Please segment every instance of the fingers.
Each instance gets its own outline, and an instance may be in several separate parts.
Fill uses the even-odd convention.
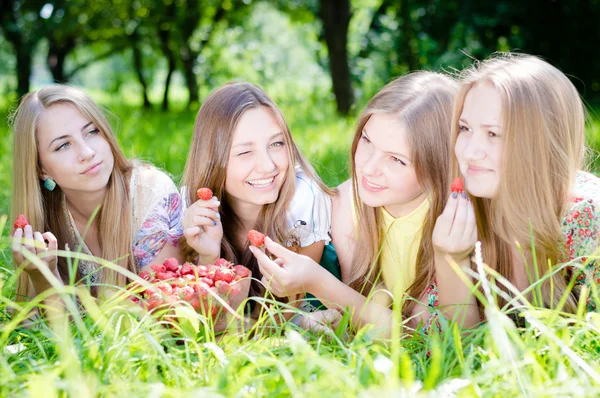
[[[291,251],[277,243],[267,236],[265,238],[265,245],[266,249],[276,257],[280,258],[285,261],[295,260],[298,254]]]
[[[26,225],[24,229],[24,235],[23,244],[26,249],[33,253],[35,253],[34,245],[33,232],[32,228],[30,225]]]
[[[267,275],[277,276],[282,270],[281,266],[277,263],[269,258],[265,253],[253,246],[250,246],[250,250],[253,254],[257,260],[260,269],[263,274],[269,274]]]
[[[43,237],[41,233],[37,231],[36,230],[33,234],[34,240],[34,247],[36,251],[34,252],[37,254],[44,253],[47,251],[47,247]]]
[[[57,239],[51,232],[47,232],[43,234],[42,233],[42,237],[49,243],[47,243],[47,247],[48,251],[54,251],[58,250],[58,244]]]
[[[17,258],[18,256],[20,262],[20,255],[22,243],[23,234],[24,232],[22,228],[17,228],[14,233],[13,236],[11,248],[14,257]]]

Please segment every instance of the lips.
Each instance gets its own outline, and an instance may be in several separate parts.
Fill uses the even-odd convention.
[[[262,179],[246,180],[245,182],[253,187],[258,188],[262,188],[270,186],[274,181],[276,177],[277,176],[273,176],[271,177]]]
[[[494,171],[493,170],[486,168],[472,165],[468,165],[468,167],[467,172],[471,174],[479,174],[486,173]]]
[[[362,177],[361,181],[362,185],[367,191],[372,192],[378,192],[383,190],[387,188],[386,187],[375,184],[369,181],[368,181],[366,177]]]
[[[96,168],[101,164],[102,164],[102,161],[91,166],[82,172],[80,174],[84,175],[88,173]]]

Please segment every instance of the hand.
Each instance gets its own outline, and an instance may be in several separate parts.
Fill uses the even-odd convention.
[[[302,314],[300,316],[300,325],[303,329],[311,331],[316,333],[333,334],[335,329],[337,328],[342,317],[342,316],[336,309],[328,309],[326,310],[321,310],[310,313]]]
[[[12,251],[14,262],[17,266],[23,266],[24,271],[28,273],[31,277],[38,277],[40,273],[39,269],[36,265],[29,263],[23,254],[23,250],[27,250],[32,253],[38,256],[51,273],[55,274],[57,266],[57,257],[55,252],[57,249],[57,239],[50,231],[43,234],[37,231],[33,232],[31,225],[28,225],[23,228],[17,228],[13,234],[12,245]]]
[[[202,264],[213,264],[220,257],[221,247],[221,242],[223,235],[223,230],[218,207],[220,203],[215,196],[207,201],[199,200],[185,210],[182,221],[184,235],[189,246],[193,248],[200,255],[199,262]]]
[[[250,249],[258,261],[259,268],[263,276],[262,281],[270,290],[273,294],[279,297],[287,297],[306,293],[310,291],[310,287],[314,280],[318,280],[318,273],[323,269],[313,260],[309,257],[295,253],[274,242],[269,237],[265,237],[265,246],[268,251],[278,258],[272,261],[262,250],[250,245]]]
[[[472,251],[477,240],[477,228],[475,215],[473,205],[464,191],[461,195],[453,193],[448,200],[445,208],[441,215],[437,218],[432,237],[435,252],[439,255],[449,255],[458,263],[467,259]]]

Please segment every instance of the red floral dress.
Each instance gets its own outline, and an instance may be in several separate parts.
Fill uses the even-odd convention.
[[[573,204],[562,221],[561,228],[565,238],[565,243],[558,263],[573,262],[573,265],[567,266],[567,272],[576,277],[575,289],[584,285],[591,289],[591,284],[600,284],[600,267],[596,266],[595,260],[588,261],[588,256],[595,254],[599,245],[600,211],[600,178],[583,171],[577,173]],[[435,322],[438,313],[434,311],[438,304],[438,289],[435,280],[426,291],[427,304],[431,312],[430,320],[425,323],[421,331],[427,333]],[[592,297],[587,297],[587,306],[589,311],[595,311],[596,307]]]

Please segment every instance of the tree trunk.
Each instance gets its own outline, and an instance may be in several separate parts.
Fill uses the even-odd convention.
[[[194,72],[195,61],[197,56],[197,54],[191,49],[187,43],[183,43],[181,50],[181,58],[186,85],[189,93],[188,108],[192,108],[196,107],[199,101],[199,90],[198,85],[197,78]]]
[[[415,36],[410,15],[411,6],[409,0],[402,0],[400,7],[400,15],[402,22],[401,28],[402,36],[399,41],[398,52],[403,55],[403,57],[406,61],[409,71],[412,71],[420,69],[420,64],[418,54],[413,45],[413,41],[415,40]]]
[[[133,54],[133,61],[135,70],[139,81],[142,86],[143,94],[143,105],[145,109],[150,109],[151,105],[147,93],[148,85],[143,74],[143,67],[142,54],[140,49],[137,43],[137,38],[133,36],[132,40],[133,44],[132,46]]]
[[[17,89],[17,93],[19,99],[29,92],[30,88],[30,77],[32,69],[32,51],[26,47],[22,46],[15,46],[17,60],[16,64],[17,80],[18,84]]]
[[[168,71],[165,82],[164,95],[163,93],[162,111],[165,111],[164,112],[168,111],[169,105],[168,101],[168,96],[172,75],[175,70],[175,60],[171,53],[171,57],[168,60]]]
[[[56,83],[67,83],[69,79],[65,72],[64,67],[66,57],[75,47],[75,38],[74,37],[66,39],[68,40],[64,43],[58,43],[50,38],[47,60],[48,66]]]
[[[347,115],[354,101],[354,94],[352,89],[350,69],[348,60],[347,45],[347,39],[348,27],[351,17],[350,0],[321,0],[320,5],[319,16],[322,21],[325,35],[325,39],[328,50],[328,55],[334,95],[335,95],[337,104],[337,111],[343,115]]]

